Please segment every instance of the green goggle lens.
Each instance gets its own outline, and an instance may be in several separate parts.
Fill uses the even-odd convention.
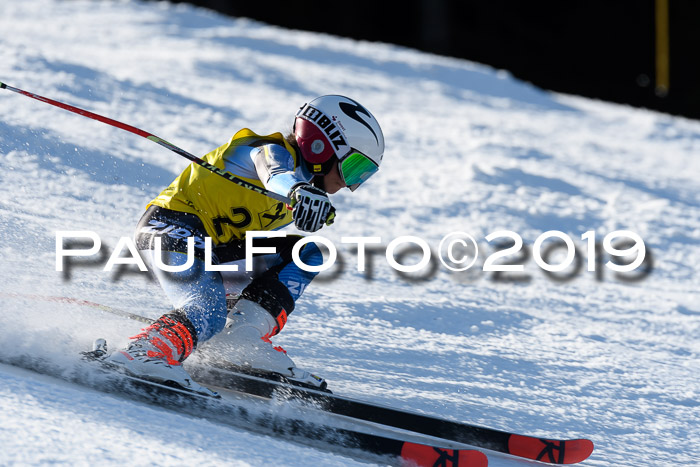
[[[339,171],[346,185],[353,191],[363,183],[375,173],[378,171],[378,166],[370,159],[361,153],[357,152],[352,152],[341,160],[339,163]]]

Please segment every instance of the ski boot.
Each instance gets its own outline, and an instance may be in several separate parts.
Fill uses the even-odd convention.
[[[217,393],[196,383],[183,367],[182,363],[192,352],[197,344],[195,331],[190,322],[184,314],[176,311],[164,315],[136,336],[131,337],[132,340],[125,349],[117,351],[104,358],[104,362],[123,371],[127,374],[139,378],[164,383],[172,383],[186,390],[209,396],[218,397]],[[97,342],[94,352],[98,351]]]
[[[260,304],[245,298],[240,298],[236,301],[230,302],[231,307],[223,330],[207,342],[209,351],[238,371],[258,376],[285,381],[299,386],[322,390],[326,390],[327,384],[324,379],[298,368],[282,347],[273,345],[270,339],[281,330],[286,322],[286,313],[284,309],[276,318]],[[270,378],[271,374],[279,375],[284,378]]]

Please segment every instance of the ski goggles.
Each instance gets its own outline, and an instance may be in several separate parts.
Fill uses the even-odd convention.
[[[355,191],[358,187],[378,171],[379,167],[374,161],[355,149],[351,149],[346,155],[339,159],[338,168],[340,175],[346,185],[351,191]]]

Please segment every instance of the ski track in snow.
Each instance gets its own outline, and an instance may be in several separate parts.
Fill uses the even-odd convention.
[[[340,193],[332,198],[340,214],[332,228],[319,232],[336,244],[347,265],[337,279],[312,285],[278,339],[300,366],[323,374],[337,393],[516,432],[554,437],[590,437],[597,447],[585,465],[692,465],[697,461],[700,418],[700,184],[700,123],[659,113],[542,91],[485,66],[396,47],[278,28],[243,19],[233,19],[188,6],[161,3],[33,0],[0,3],[0,81],[78,106],[153,132],[196,155],[211,151],[244,126],[260,133],[289,130],[297,107],[319,94],[340,93],[358,99],[376,115],[384,129],[388,147],[381,172],[356,193]],[[170,306],[159,290],[142,275],[127,273],[118,278],[93,263],[72,267],[69,279],[55,270],[55,231],[94,230],[111,249],[119,237],[130,235],[145,205],[185,167],[188,161],[142,138],[7,91],[0,91],[0,226],[2,262],[0,292],[77,297],[156,317]],[[348,458],[145,406],[0,366],[0,464],[105,464],[304,465],[350,465]],[[562,230],[585,252],[581,234],[593,229],[599,238],[617,229],[631,230],[642,236],[654,259],[652,275],[630,284],[606,270],[601,281],[584,268],[566,284],[551,280],[529,259],[524,268],[530,282],[500,283],[487,273],[449,274],[442,266],[430,280],[412,283],[395,275],[380,255],[374,258],[371,281],[355,270],[354,251],[340,243],[341,236],[381,236],[383,245],[402,235],[420,236],[435,249],[444,235],[461,229],[480,240],[481,262],[492,250],[483,237],[501,229],[515,230],[529,247],[543,231]],[[0,353],[9,357],[32,353],[66,367],[99,335],[118,346],[140,326],[86,307],[5,297],[0,308]],[[525,465],[520,461],[490,455],[491,466]]]

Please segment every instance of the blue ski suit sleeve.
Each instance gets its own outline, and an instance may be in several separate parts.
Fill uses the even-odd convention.
[[[294,158],[287,149],[279,145],[273,144],[269,144],[254,149],[251,153],[251,157],[255,165],[256,170],[259,177],[267,189],[282,195],[287,196],[294,187],[299,184],[309,182],[313,176],[306,170],[302,164],[296,165]]]

